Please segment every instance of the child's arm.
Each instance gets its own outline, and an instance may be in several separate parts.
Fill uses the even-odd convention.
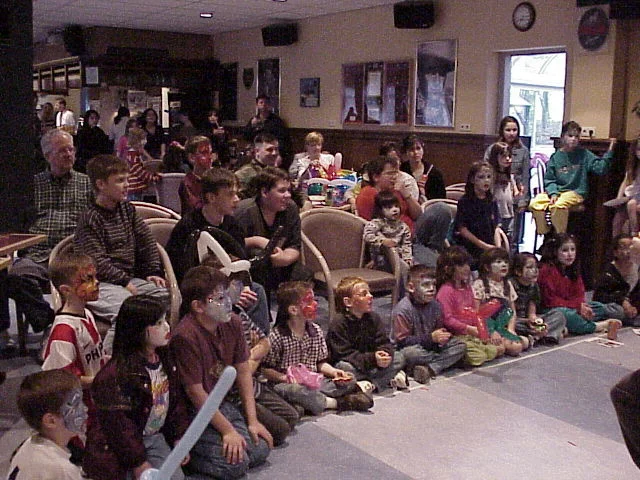
[[[268,337],[264,336],[263,338],[259,339],[255,345],[250,348],[250,356],[248,360],[252,375],[256,372],[260,364],[264,357],[269,353],[270,345]]]
[[[527,318],[531,321],[535,320],[537,317],[537,310],[536,305],[534,301],[530,300],[527,309]]]
[[[588,172],[598,175],[602,175],[608,172],[614,153],[614,148],[617,142],[617,138],[611,138],[608,150],[602,157],[598,157],[590,151],[585,150],[586,157],[585,161],[586,167]]]
[[[341,361],[345,361],[351,364],[358,370],[364,372],[376,367],[375,351],[365,352],[361,352],[355,348],[353,341],[349,336],[342,322],[333,322],[330,326],[327,335],[326,341],[331,352],[331,356],[334,362]],[[323,361],[318,365],[318,370],[321,371],[320,365],[326,365],[327,375],[323,370],[323,373],[333,379],[333,368],[328,363]]]
[[[380,226],[379,222],[375,220],[370,220],[372,221],[367,222],[364,228],[363,234],[363,238],[366,243],[372,245],[379,247],[382,243],[385,238],[384,236],[380,234]]]
[[[400,257],[407,265],[411,266],[413,262],[412,242],[411,237],[411,232],[408,226],[403,223],[403,230],[401,239],[398,250]]]
[[[454,296],[457,294],[449,284],[445,284],[439,290],[436,298],[440,302],[442,309],[445,327],[454,334],[459,335],[470,334],[468,335],[478,336],[478,330],[476,326],[468,323],[461,319],[457,318],[456,313],[457,308]]]

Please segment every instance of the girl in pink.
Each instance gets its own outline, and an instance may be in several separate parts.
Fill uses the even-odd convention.
[[[437,262],[436,277],[438,292],[436,298],[441,304],[444,317],[444,327],[463,341],[467,347],[464,361],[471,366],[479,366],[503,354],[505,350],[502,341],[480,340],[481,332],[478,327],[478,319],[474,294],[471,286],[470,267],[471,257],[463,247],[453,246],[443,252],[439,257]]]

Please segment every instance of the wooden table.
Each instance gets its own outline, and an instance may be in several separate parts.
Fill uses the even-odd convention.
[[[0,276],[0,314],[7,316],[4,318],[10,318],[7,289],[7,270],[12,262],[12,257],[15,252],[43,242],[47,240],[47,236],[42,234],[29,234],[5,233],[0,235],[0,258]],[[19,346],[19,351],[21,355],[26,355],[26,340],[28,328],[26,321],[16,308],[16,318],[18,330]]]

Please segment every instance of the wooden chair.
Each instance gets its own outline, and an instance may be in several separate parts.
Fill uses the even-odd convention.
[[[135,207],[137,214],[141,216],[143,219],[154,218],[171,218],[179,220],[181,219],[181,215],[180,215],[171,209],[163,206],[151,203],[138,201],[132,201],[131,204]]]
[[[365,220],[350,213],[330,208],[318,208],[301,214],[301,225],[303,245],[302,254],[302,263],[312,270],[315,281],[326,284],[329,309],[329,320],[334,319],[336,312],[335,290],[340,280],[348,276],[362,277],[369,285],[372,292],[392,291],[392,304],[397,303],[401,279],[400,266],[400,259],[394,249],[384,249],[392,267],[392,273],[365,268],[365,257],[366,245],[363,239]]]

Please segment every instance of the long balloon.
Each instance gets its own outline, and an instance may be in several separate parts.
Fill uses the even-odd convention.
[[[210,422],[212,417],[219,407],[227,393],[235,381],[236,375],[235,367],[227,366],[223,371],[214,388],[210,393],[206,401],[196,416],[179,442],[169,455],[165,460],[160,470],[154,469],[148,469],[144,471],[139,480],[169,480],[175,471],[179,468],[182,461],[185,458]]]

